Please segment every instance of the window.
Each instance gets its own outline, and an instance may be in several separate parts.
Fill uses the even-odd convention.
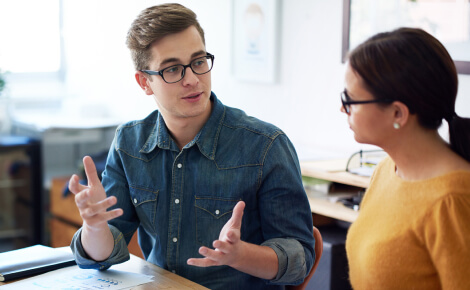
[[[45,1],[29,0],[16,0],[14,1],[0,1],[0,33],[2,41],[0,48],[0,65],[2,70],[12,73],[48,73],[60,71],[61,65],[60,20],[60,9],[59,0],[49,0]]]
[[[5,73],[6,81],[6,91],[9,98],[16,102],[20,100],[26,101],[32,99],[36,102],[48,99],[57,99],[61,94],[62,83],[64,71],[61,30],[62,23],[61,14],[61,8],[62,0],[46,0],[42,1],[32,0],[18,0],[12,1],[0,0],[0,36],[1,40],[0,51],[0,70]]]

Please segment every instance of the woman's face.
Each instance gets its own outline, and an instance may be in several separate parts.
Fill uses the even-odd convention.
[[[391,119],[389,109],[376,103],[369,103],[365,104],[350,104],[350,112],[348,115],[348,122],[351,129],[354,133],[354,137],[357,142],[375,145],[383,148],[383,146],[388,140],[393,129],[393,119]],[[364,86],[362,78],[348,64],[346,69],[345,78],[345,90],[351,101],[363,101],[374,100],[373,96]],[[341,107],[341,112],[346,113],[343,107]]]

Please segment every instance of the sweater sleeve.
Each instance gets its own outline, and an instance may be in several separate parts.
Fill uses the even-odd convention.
[[[468,273],[468,262],[470,258],[470,193],[462,194],[449,195],[439,201],[431,208],[424,224],[424,239],[432,260],[437,270],[441,283],[442,289],[470,289],[470,281]]]

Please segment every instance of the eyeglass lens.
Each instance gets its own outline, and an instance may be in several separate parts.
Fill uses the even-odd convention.
[[[171,83],[177,82],[183,78],[185,73],[186,68],[189,66],[194,73],[199,75],[204,74],[208,72],[212,69],[212,65],[213,65],[211,56],[206,56],[195,59],[189,65],[177,65],[166,68],[162,71],[162,77],[166,82]]]
[[[341,99],[343,107],[346,113],[349,114],[350,112],[350,104],[346,103],[350,100],[349,96],[348,96],[346,91],[343,91],[341,94]]]

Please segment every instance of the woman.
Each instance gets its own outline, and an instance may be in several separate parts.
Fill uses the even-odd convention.
[[[354,49],[349,56],[345,78],[346,87],[342,95],[343,106],[341,110],[348,115],[348,121],[357,142],[378,145],[390,155],[376,169],[362,203],[359,217],[349,230],[346,243],[351,284],[356,289],[470,289],[470,171],[470,119],[459,118],[454,111],[458,84],[456,68],[449,54],[437,39],[420,29],[402,28],[391,32],[377,34]],[[449,124],[450,145],[441,138],[438,131],[443,119]]]

